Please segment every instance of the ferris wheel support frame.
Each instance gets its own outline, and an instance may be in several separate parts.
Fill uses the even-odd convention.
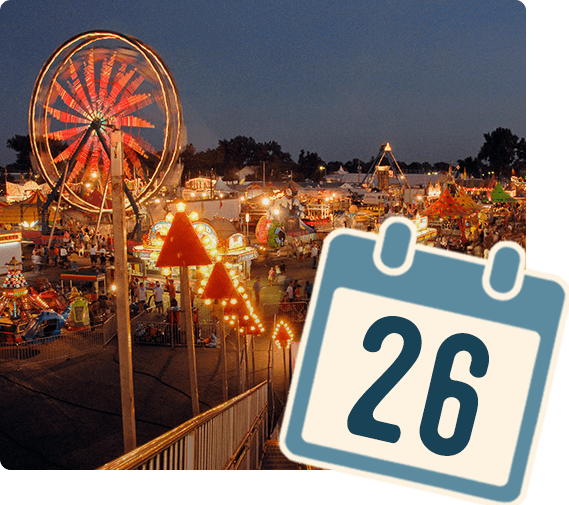
[[[42,207],[42,232],[44,235],[47,230],[49,218],[49,208],[60,188],[58,200],[49,239],[47,248],[50,249],[52,242],[58,214],[60,209],[62,196],[65,186],[65,181],[73,166],[80,151],[87,141],[91,133],[95,131],[109,159],[111,159],[111,151],[106,141],[100,131],[100,121],[93,120],[84,134],[80,142],[67,163],[65,169]],[[135,214],[136,220],[135,226],[132,234],[138,242],[142,240],[142,229],[139,208],[133,196],[125,182],[123,180],[124,191]],[[103,196],[99,210],[95,234],[97,233],[99,228],[101,219],[110,177],[110,171],[109,169],[105,184]]]

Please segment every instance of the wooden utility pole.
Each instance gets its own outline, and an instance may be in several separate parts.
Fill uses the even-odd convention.
[[[193,320],[189,268],[188,266],[180,266],[180,287],[183,294],[182,299],[182,310],[184,315],[184,319],[183,323],[185,330],[187,345],[189,363],[190,381],[190,386],[192,402],[192,409],[193,417],[197,416],[200,412],[199,407],[197,369],[195,349]]]
[[[136,437],[133,380],[132,359],[132,344],[130,326],[130,315],[128,287],[126,231],[126,215],[124,197],[122,133],[119,129],[111,133],[111,163],[112,185],[113,225],[115,280],[116,288],[116,310],[120,375],[122,412],[124,445],[125,454],[136,448]]]

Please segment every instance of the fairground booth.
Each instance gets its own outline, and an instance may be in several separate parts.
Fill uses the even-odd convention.
[[[243,234],[239,232],[231,222],[225,219],[215,218],[210,220],[204,219],[198,220],[197,213],[191,212],[189,217],[196,232],[212,261],[223,261],[228,269],[234,271],[240,277],[244,279],[250,275],[250,262],[258,256],[256,249],[247,245]],[[178,285],[179,269],[175,267],[169,268],[156,268],[156,263],[173,219],[173,214],[168,214],[165,220],[157,223],[152,227],[148,234],[143,237],[143,244],[134,248],[134,255],[144,261],[147,281],[163,281],[171,278]]]

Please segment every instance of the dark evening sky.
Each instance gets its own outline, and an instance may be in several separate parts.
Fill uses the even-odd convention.
[[[515,0],[443,0],[335,1],[317,2],[221,1],[201,2],[170,0],[111,1],[57,0],[8,0],[0,8],[0,166],[14,161],[16,153],[6,148],[6,140],[15,134],[28,134],[27,115],[34,82],[44,63],[60,44],[83,31],[107,29],[134,36],[154,48],[170,68],[179,89],[189,141],[200,150],[217,147],[217,141],[243,135],[261,142],[275,140],[296,159],[301,149],[318,153],[325,161],[347,161],[355,157],[366,160],[376,154],[381,143],[390,141],[400,161],[456,162],[460,158],[477,155],[486,134],[498,127],[510,128],[517,136],[525,137],[525,5]]]

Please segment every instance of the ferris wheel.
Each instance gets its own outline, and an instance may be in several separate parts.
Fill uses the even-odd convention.
[[[135,38],[112,32],[94,31],[80,34],[61,45],[46,62],[36,81],[30,105],[29,118],[30,139],[33,153],[39,171],[52,189],[52,196],[61,191],[62,198],[74,207],[88,213],[111,214],[110,153],[110,132],[114,129],[121,129],[123,137],[123,163],[128,209],[146,201],[159,191],[166,176],[177,160],[181,132],[182,112],[175,83],[167,67],[155,51]]]

